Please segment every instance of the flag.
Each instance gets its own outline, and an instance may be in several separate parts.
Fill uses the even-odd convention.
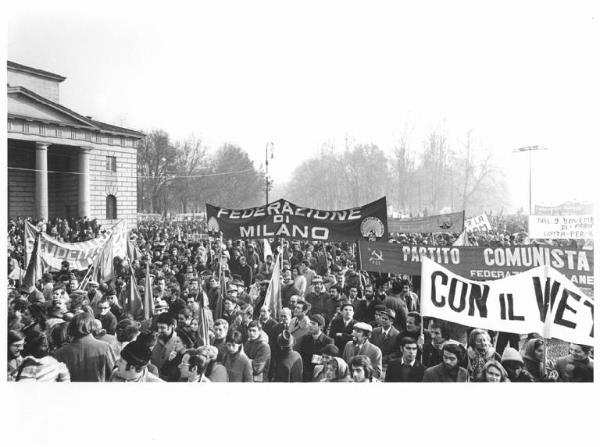
[[[226,295],[226,287],[225,276],[221,268],[219,270],[219,293],[215,307],[214,318],[215,320],[221,318],[223,311],[223,302]]]
[[[266,305],[269,309],[272,317],[277,321],[279,321],[280,314],[282,306],[281,296],[280,265],[280,255],[278,255],[274,266],[269,286],[266,293],[264,305]]]
[[[138,288],[137,287],[136,279],[132,268],[130,272],[130,278],[129,301],[127,307],[127,311],[138,321],[143,315],[143,305],[141,296]]]
[[[268,254],[269,255],[273,256],[273,255],[270,244],[268,241],[268,239],[264,238],[263,241],[263,261],[265,261],[266,262]]]
[[[150,270],[149,263],[146,263],[145,285],[144,288],[144,296],[143,309],[144,319],[150,319],[154,314],[154,302],[152,288],[152,283],[150,275]]]
[[[470,246],[470,244],[468,238],[466,234],[466,230],[464,230],[452,245],[456,247],[465,247]]]
[[[41,259],[39,242],[40,238],[40,233],[38,232],[35,239],[33,250],[30,257],[25,274],[23,281],[23,286],[27,287],[29,292],[33,291],[35,287],[37,281],[41,279],[42,275],[42,259]]]
[[[209,330],[209,323],[208,318],[206,312],[206,308],[208,304],[208,299],[203,289],[199,297],[199,333],[202,338],[204,347],[210,345]]]

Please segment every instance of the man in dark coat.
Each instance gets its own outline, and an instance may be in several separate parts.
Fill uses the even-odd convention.
[[[277,342],[280,348],[280,352],[275,370],[273,381],[276,382],[302,382],[303,370],[303,362],[299,353],[293,349],[294,343],[294,339],[290,332],[286,330],[277,336]]]
[[[69,370],[72,382],[103,382],[109,380],[116,360],[114,352],[108,343],[96,340],[92,334],[94,317],[84,312],[74,316],[73,320],[69,323],[68,330],[69,335],[73,337],[72,342],[58,349],[53,355],[58,361],[66,364]]]
[[[354,313],[354,305],[350,302],[344,302],[341,307],[341,316],[333,319],[329,329],[329,336],[334,339],[334,342],[340,352],[342,352],[346,344],[347,343],[352,340],[352,333],[354,325],[357,321],[353,319]]]
[[[398,342],[399,332],[393,325],[396,316],[394,311],[391,309],[384,309],[386,310],[379,313],[379,320],[383,326],[374,328],[370,341],[381,349],[382,353],[382,363],[384,367],[387,366],[390,357],[397,348]]]
[[[305,299],[311,306],[310,313],[308,314],[318,314],[322,315],[327,323],[332,319],[336,311],[337,303],[333,301],[324,288],[322,276],[315,276],[312,280],[313,291],[306,294]]]
[[[417,359],[417,353],[418,349],[417,342],[414,338],[404,337],[399,341],[399,346],[402,357],[395,361],[391,361],[387,369],[385,379],[386,382],[422,382],[425,368]]]
[[[468,370],[460,366],[466,354],[465,348],[461,345],[456,343],[446,343],[443,348],[443,360],[441,364],[431,367],[426,369],[423,376],[423,382],[468,382],[469,376]]]
[[[300,346],[299,351],[302,357],[303,365],[303,379],[306,383],[312,381],[315,364],[313,362],[313,356],[320,354],[323,347],[329,344],[333,345],[333,339],[325,335],[322,331],[325,325],[325,321],[322,315],[317,314],[310,316],[309,333],[308,331],[309,336],[304,337]]]

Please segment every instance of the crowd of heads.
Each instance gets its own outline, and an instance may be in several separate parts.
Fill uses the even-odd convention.
[[[8,380],[134,381],[359,382],[479,381],[491,382],[540,381],[593,381],[593,349],[572,344],[567,355],[549,359],[546,341],[535,334],[507,334],[421,317],[419,298],[408,275],[359,271],[354,244],[272,240],[264,241],[223,240],[207,236],[204,222],[146,221],[129,233],[140,252],[135,259],[115,259],[115,274],[108,282],[89,277],[88,271],[74,271],[65,260],[59,272],[46,272],[34,288],[25,288],[17,281],[12,282],[8,296]],[[103,231],[95,222],[81,219],[57,219],[37,226],[62,241],[73,242],[91,239]],[[526,242],[510,221],[496,234],[474,237],[474,243],[511,244]],[[392,240],[401,243],[450,245],[458,235],[393,235]],[[23,245],[23,221],[11,221],[9,228],[9,257],[22,263]],[[276,310],[266,302],[275,262],[280,262],[282,308]],[[134,298],[146,297],[149,275],[152,299],[150,317],[144,315]],[[95,362],[81,360],[87,355]]]

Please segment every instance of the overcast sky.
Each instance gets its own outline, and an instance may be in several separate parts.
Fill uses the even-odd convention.
[[[290,2],[273,1],[207,2],[192,8],[180,2],[101,2],[102,7],[89,8],[74,2],[14,2],[8,15],[8,59],[68,77],[61,87],[61,104],[100,120],[142,130],[162,127],[175,139],[200,136],[213,150],[225,142],[239,144],[260,166],[268,140],[275,143],[275,157],[271,165],[276,183],[284,182],[296,166],[330,140],[342,148],[346,135],[361,143],[374,143],[390,151],[406,129],[410,129],[412,147],[421,150],[426,135],[433,130],[446,131],[451,145],[458,145],[470,130],[480,145],[494,152],[507,171],[513,208],[528,205],[528,167],[526,154],[512,154],[514,147],[544,145],[550,150],[534,155],[534,202],[555,204],[569,199],[592,200],[595,193],[589,181],[597,176],[597,164],[589,155],[598,150],[598,44],[600,36],[595,2],[564,2],[561,7],[549,2],[447,2]]]

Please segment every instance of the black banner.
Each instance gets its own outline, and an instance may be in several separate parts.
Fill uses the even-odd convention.
[[[411,275],[421,275],[421,258],[426,257],[462,276],[481,281],[499,279],[522,272],[541,265],[548,265],[556,269],[580,287],[594,287],[594,250],[570,249],[547,245],[534,246],[528,245],[505,247],[453,247],[405,245],[393,243],[359,241],[359,255],[362,269],[368,271],[400,273]]]
[[[224,237],[230,239],[246,239],[279,237],[289,239],[326,241],[387,240],[387,213],[386,198],[384,197],[361,207],[335,211],[324,211],[298,206],[286,200],[282,199],[260,207],[237,210],[233,210],[206,204],[208,231],[212,233],[222,232]]]

